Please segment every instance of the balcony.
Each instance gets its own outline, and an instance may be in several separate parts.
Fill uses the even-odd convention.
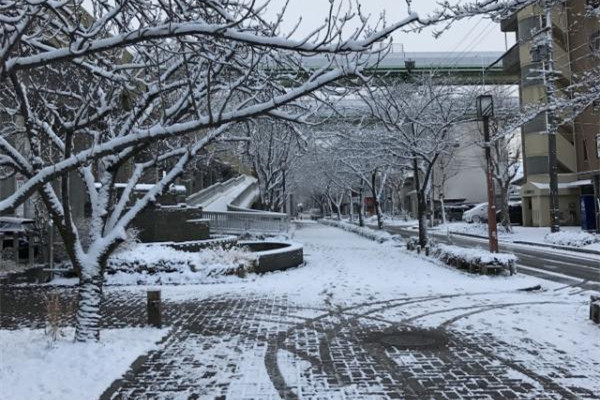
[[[501,31],[504,32],[517,32],[518,28],[518,22],[517,13],[513,13],[513,14],[506,18],[501,21]]]

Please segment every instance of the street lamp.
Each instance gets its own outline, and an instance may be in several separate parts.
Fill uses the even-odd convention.
[[[486,162],[487,188],[488,206],[488,225],[489,247],[490,251],[494,253],[498,253],[498,245],[497,228],[496,213],[492,164],[491,157],[491,150],[489,126],[489,119],[494,116],[493,97],[490,95],[481,95],[476,98],[477,114],[478,120],[483,120],[484,136],[484,143]]]

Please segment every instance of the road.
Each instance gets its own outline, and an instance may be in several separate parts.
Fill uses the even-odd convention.
[[[541,247],[537,248],[533,246],[500,241],[500,250],[514,253],[518,258],[519,272],[561,282],[588,289],[600,290],[600,257],[590,254],[578,254],[571,252],[550,249]],[[487,247],[487,239],[455,234],[450,237],[445,233],[430,230],[430,234],[436,241],[466,247]],[[385,226],[385,230],[393,234],[398,234],[404,237],[413,237],[417,235],[416,229],[403,227]]]

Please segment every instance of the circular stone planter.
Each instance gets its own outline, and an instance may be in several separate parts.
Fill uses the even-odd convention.
[[[299,266],[303,263],[303,247],[300,243],[288,242],[242,241],[238,241],[237,246],[247,249],[256,255],[257,259],[256,272],[261,273],[283,270]]]
[[[207,248],[216,247],[221,247],[225,249],[228,249],[236,245],[237,241],[237,237],[233,235],[212,235],[210,239],[199,240],[180,242],[159,242],[143,243],[146,245],[158,245],[167,246],[181,251],[190,252],[197,252]]]

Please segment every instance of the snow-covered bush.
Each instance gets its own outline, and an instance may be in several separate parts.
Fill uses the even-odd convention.
[[[559,231],[561,232],[549,233],[545,235],[544,240],[546,243],[555,245],[577,247],[581,247],[600,242],[600,236],[594,234],[581,231],[577,232]]]
[[[467,268],[471,269],[474,267],[478,269],[485,267],[497,267],[514,272],[517,258],[514,254],[506,253],[492,253],[486,250],[474,248],[466,248],[450,245],[438,244],[433,251],[434,256],[447,264],[461,268]]]
[[[241,277],[254,270],[255,258],[251,253],[237,248],[227,249],[217,248],[205,249],[195,253],[180,251],[164,245],[144,245],[140,244],[134,248],[121,251],[109,258],[107,265],[107,284],[168,284],[201,283],[212,281],[220,277],[234,275]]]
[[[355,233],[368,239],[376,241],[382,243],[391,240],[401,240],[400,236],[394,235],[384,231],[378,231],[371,229],[367,227],[362,227],[358,226],[348,223],[340,221],[326,220],[321,220],[320,222],[326,225],[336,227],[350,232]]]

